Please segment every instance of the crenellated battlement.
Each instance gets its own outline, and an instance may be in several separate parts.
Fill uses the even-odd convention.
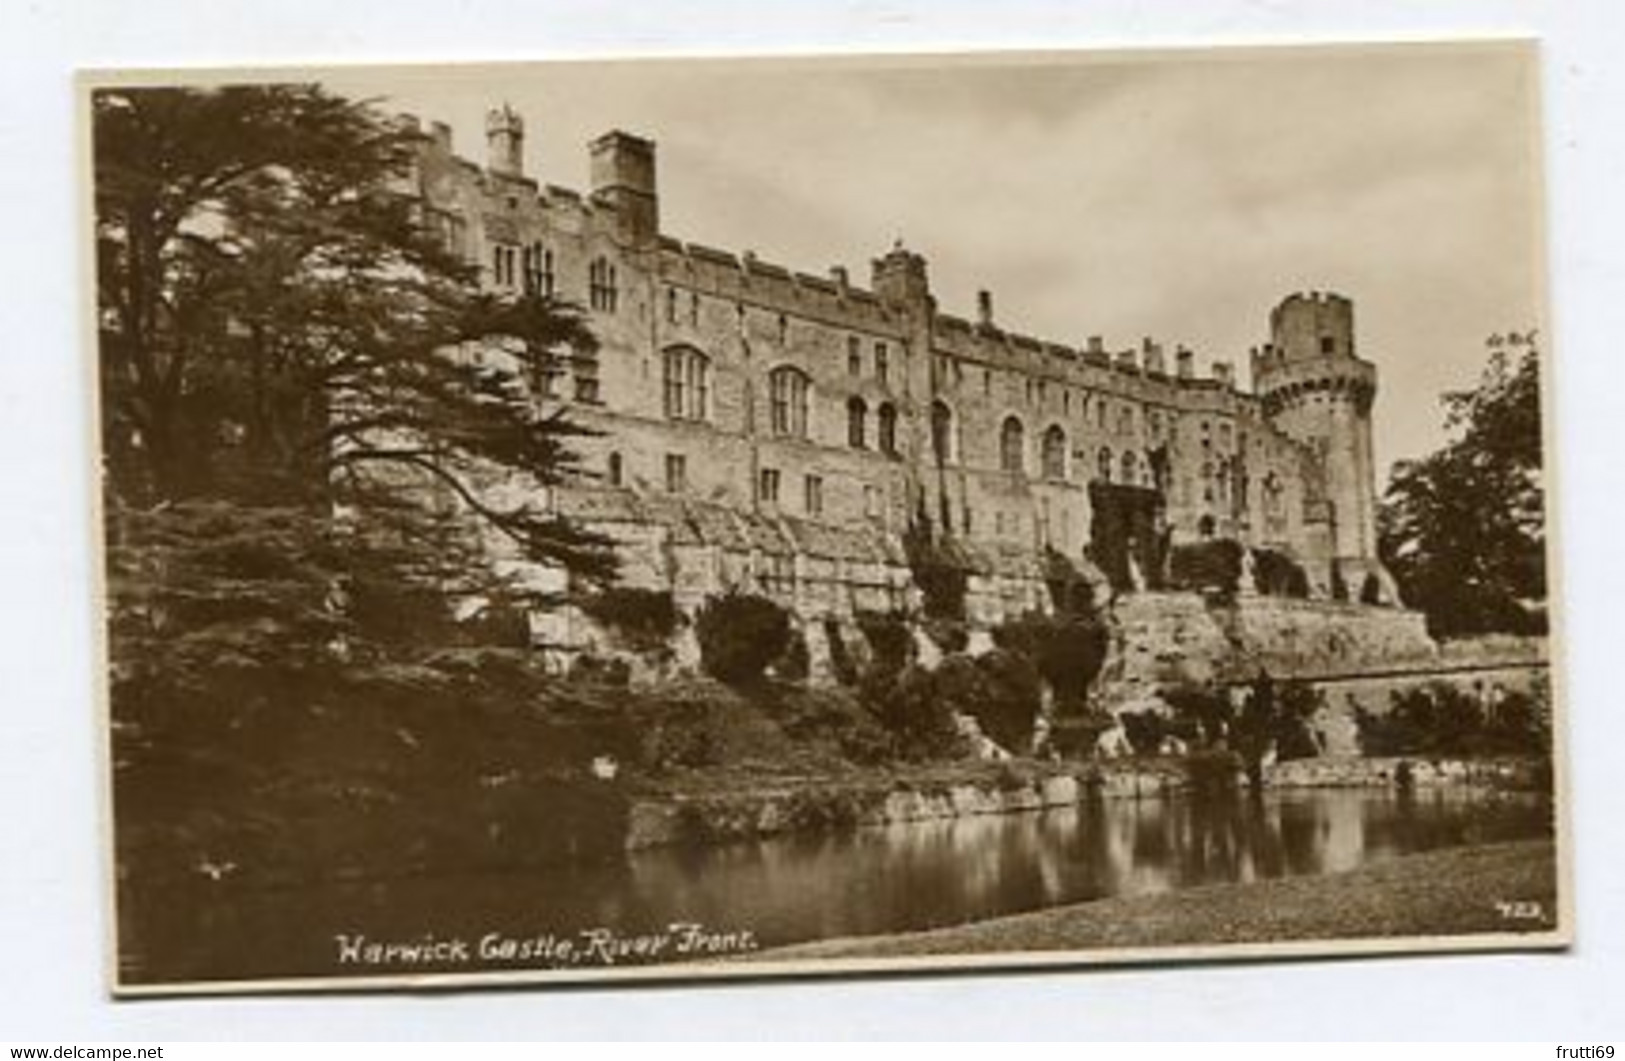
[[[1289,552],[1305,564],[1314,587],[1327,587],[1332,564],[1372,560],[1369,418],[1376,369],[1356,356],[1352,300],[1313,289],[1288,295],[1269,313],[1269,340],[1247,353],[1252,388],[1243,390],[1232,360],[1147,334],[1125,345],[1094,334],[1075,344],[1034,335],[997,318],[993,292],[978,291],[971,314],[942,312],[931,289],[929,262],[899,241],[870,261],[866,287],[842,264],[818,273],[798,270],[749,250],[731,251],[661,233],[655,142],[616,130],[588,144],[592,188],[586,195],[522,172],[523,120],[500,108],[487,125],[491,161],[482,167],[456,155],[443,125],[427,137],[416,177],[429,214],[446,221],[448,242],[488,269],[494,286],[545,292],[585,307],[601,345],[587,378],[550,396],[584,401],[577,412],[602,434],[583,448],[615,486],[646,497],[674,492],[745,512],[897,531],[923,513],[968,544],[1081,556],[1090,539],[1094,483],[1156,491],[1176,543],[1221,536]]]

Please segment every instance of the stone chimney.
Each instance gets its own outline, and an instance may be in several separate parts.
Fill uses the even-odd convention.
[[[983,289],[978,291],[977,298],[978,324],[985,329],[991,329],[995,327],[992,295],[989,290]]]
[[[1165,365],[1163,348],[1160,343],[1147,339],[1143,354],[1144,369],[1148,374],[1165,375]]]
[[[1187,381],[1194,379],[1194,352],[1181,345],[1176,348],[1176,376],[1178,380]]]
[[[1212,378],[1227,389],[1234,387],[1234,372],[1232,363],[1228,361],[1215,361],[1212,365]]]

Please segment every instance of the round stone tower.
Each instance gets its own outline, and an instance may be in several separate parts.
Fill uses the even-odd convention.
[[[1330,508],[1330,533],[1325,547],[1329,555],[1304,557],[1308,562],[1327,565],[1328,580],[1334,587],[1340,579],[1350,599],[1392,602],[1393,584],[1377,558],[1375,477],[1370,416],[1376,389],[1376,366],[1356,356],[1352,302],[1332,293],[1309,292],[1288,296],[1271,312],[1271,342],[1253,359],[1254,389],[1263,401],[1265,413],[1283,433],[1310,446],[1317,455],[1323,480],[1321,493]]]

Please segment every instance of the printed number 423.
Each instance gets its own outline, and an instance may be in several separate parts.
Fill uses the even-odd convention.
[[[1542,904],[1536,901],[1520,900],[1522,901],[1499,901],[1495,903],[1496,908],[1501,917],[1508,920],[1521,920],[1538,919],[1543,916],[1543,909]]]

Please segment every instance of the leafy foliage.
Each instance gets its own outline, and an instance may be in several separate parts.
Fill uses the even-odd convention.
[[[889,678],[897,674],[912,660],[914,652],[913,636],[906,618],[898,613],[863,610],[856,614],[857,624],[870,650],[870,670],[881,677]]]
[[[1539,633],[1545,626],[1537,607],[1546,595],[1539,352],[1530,337],[1492,337],[1488,365],[1476,389],[1445,396],[1446,425],[1455,435],[1447,445],[1425,458],[1397,465],[1378,517],[1379,549],[1406,602],[1427,613],[1430,630],[1438,637],[1490,632]]]
[[[928,520],[920,515],[905,531],[903,542],[914,582],[921,591],[924,615],[929,619],[946,620],[963,620],[965,616],[965,600],[968,584],[968,567],[948,537],[935,535]]]
[[[701,609],[696,620],[696,631],[700,645],[702,666],[708,674],[728,684],[741,685],[759,681],[769,665],[786,653],[790,646],[791,630],[788,614],[782,606],[764,597],[735,593],[709,600]]]
[[[1231,539],[1215,540],[1176,545],[1170,550],[1169,565],[1169,584],[1177,588],[1212,591],[1226,597],[1233,596],[1237,591],[1242,570],[1243,545]]]
[[[1320,694],[1308,683],[1294,680],[1278,682],[1262,669],[1243,694],[1239,708],[1225,692],[1206,686],[1178,687],[1164,690],[1161,695],[1174,709],[1180,737],[1200,741],[1210,748],[1221,748],[1238,754],[1254,786],[1261,785],[1263,760],[1272,752],[1282,760],[1317,756],[1320,750],[1309,723],[1322,704]]]
[[[651,648],[663,645],[675,634],[682,619],[670,591],[621,586],[613,586],[582,598],[580,605],[582,611],[599,623],[614,630],[636,646]]]
[[[1309,597],[1309,585],[1306,572],[1300,564],[1290,556],[1280,551],[1267,548],[1253,548],[1252,553],[1255,589],[1262,595],[1303,599]]]
[[[942,695],[942,666],[935,672],[911,663],[893,678],[866,682],[863,698],[882,726],[893,736],[898,756],[909,759],[925,759],[950,757],[963,753],[963,741],[954,722],[954,707]]]
[[[1439,683],[1395,693],[1388,711],[1380,713],[1361,709],[1356,715],[1362,749],[1367,755],[1394,756],[1549,755],[1551,748],[1550,712],[1543,695],[1511,690],[1491,705],[1448,683]]]
[[[578,310],[533,296],[500,298],[479,291],[477,270],[444,246],[413,193],[412,166],[421,135],[315,86],[102,89],[93,96],[100,346],[109,488],[131,507],[206,495],[252,504],[342,505],[403,524],[419,517],[425,497],[472,512],[529,557],[599,579],[612,570],[606,542],[545,509],[497,505],[481,482],[495,470],[524,473],[539,490],[580,474],[569,442],[583,433],[557,410],[545,411],[530,396],[525,381],[561,358],[590,354],[596,345]]]
[[[1104,623],[1095,614],[1065,614],[1053,616],[1031,612],[1005,623],[993,631],[994,642],[1001,648],[1018,654],[1031,663],[1053,692],[1058,713],[1076,712],[1085,703],[1089,688],[1098,676],[1104,663],[1109,645],[1109,633]]]
[[[1145,588],[1159,588],[1163,583],[1163,572],[1167,554],[1167,535],[1163,523],[1163,496],[1158,490],[1144,487],[1095,481],[1089,484],[1091,523],[1089,557],[1105,575],[1114,591],[1125,592],[1135,588],[1133,572],[1137,568]]]

